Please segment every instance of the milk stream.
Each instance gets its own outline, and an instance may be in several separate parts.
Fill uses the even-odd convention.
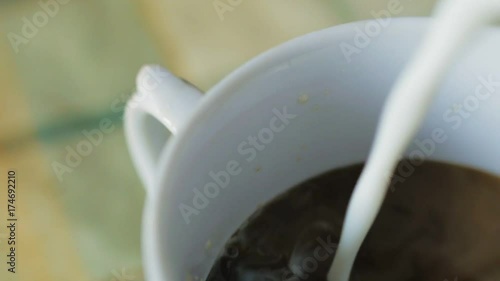
[[[357,183],[348,207],[338,249],[332,265],[327,276],[328,281],[348,281],[356,255],[363,241],[374,221],[380,209],[390,183],[390,177],[408,145],[418,131],[436,92],[440,82],[462,46],[472,39],[474,34],[483,27],[493,22],[500,14],[500,0],[447,0],[439,3],[435,10],[429,31],[423,39],[422,44],[397,81],[387,99],[378,126],[374,141],[364,169]]]

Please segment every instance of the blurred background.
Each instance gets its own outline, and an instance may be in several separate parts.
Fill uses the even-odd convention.
[[[145,193],[132,166],[125,142],[122,123],[123,105],[133,92],[136,74],[142,64],[159,63],[206,91],[227,74],[249,59],[268,49],[297,36],[332,26],[353,21],[374,18],[373,14],[385,9],[395,1],[403,8],[397,16],[426,16],[430,14],[434,0],[179,0],[0,0],[0,177],[0,280],[75,281],[143,281],[140,246],[140,231],[141,215]],[[17,172],[18,262],[17,275],[6,272],[7,231],[6,226],[7,172],[11,168]],[[112,128],[80,159],[70,156],[102,120],[111,120]]]

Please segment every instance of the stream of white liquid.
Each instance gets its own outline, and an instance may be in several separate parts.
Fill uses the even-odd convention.
[[[417,52],[401,74],[387,99],[366,165],[357,183],[348,207],[338,249],[327,277],[328,281],[348,281],[355,258],[362,243],[373,223],[380,209],[386,194],[392,173],[408,145],[419,129],[441,81],[453,59],[465,44],[483,27],[493,22],[500,13],[500,0],[448,0],[440,2],[435,11],[430,28]]]

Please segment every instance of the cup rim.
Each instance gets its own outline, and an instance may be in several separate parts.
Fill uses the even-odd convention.
[[[299,55],[321,49],[330,42],[337,41],[340,36],[352,36],[353,27],[362,27],[367,23],[377,19],[356,21],[330,27],[299,36],[278,45],[252,58],[231,72],[208,91],[199,102],[191,117],[175,136],[171,138],[160,154],[157,168],[159,177],[154,180],[154,188],[147,191],[143,214],[143,220],[141,234],[141,238],[144,272],[146,279],[151,281],[170,280],[171,278],[166,267],[167,263],[159,245],[163,243],[159,232],[160,206],[161,198],[165,198],[171,189],[167,180],[174,171],[174,160],[180,157],[180,148],[192,136],[194,127],[199,126],[211,118],[215,111],[223,105],[223,100],[233,94],[234,90],[250,79],[257,76],[265,70],[283,61]],[[429,21],[430,17],[400,17],[393,18],[390,26],[385,28],[400,28],[405,29],[409,26],[422,25]]]

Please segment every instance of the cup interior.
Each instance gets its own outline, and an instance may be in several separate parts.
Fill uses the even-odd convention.
[[[156,280],[169,280],[204,279],[228,238],[258,207],[293,186],[323,172],[364,161],[368,153],[385,98],[403,67],[416,47],[427,25],[426,19],[395,19],[379,36],[370,38],[370,43],[364,47],[356,47],[354,39],[359,29],[364,30],[366,21],[332,28],[307,35],[276,48],[251,61],[225,79],[205,96],[199,109],[187,127],[171,140],[162,155],[158,181],[159,189],[148,197],[145,215],[144,237],[146,245],[144,254],[157,266],[146,266],[147,275],[161,276]],[[425,123],[407,152],[407,156],[416,157],[422,153],[427,159],[467,165],[500,175],[500,85],[483,81],[500,81],[500,64],[488,57],[495,55],[500,44],[500,31],[490,30],[484,33],[464,53],[445,78]],[[360,49],[349,61],[340,47],[345,43]]]

